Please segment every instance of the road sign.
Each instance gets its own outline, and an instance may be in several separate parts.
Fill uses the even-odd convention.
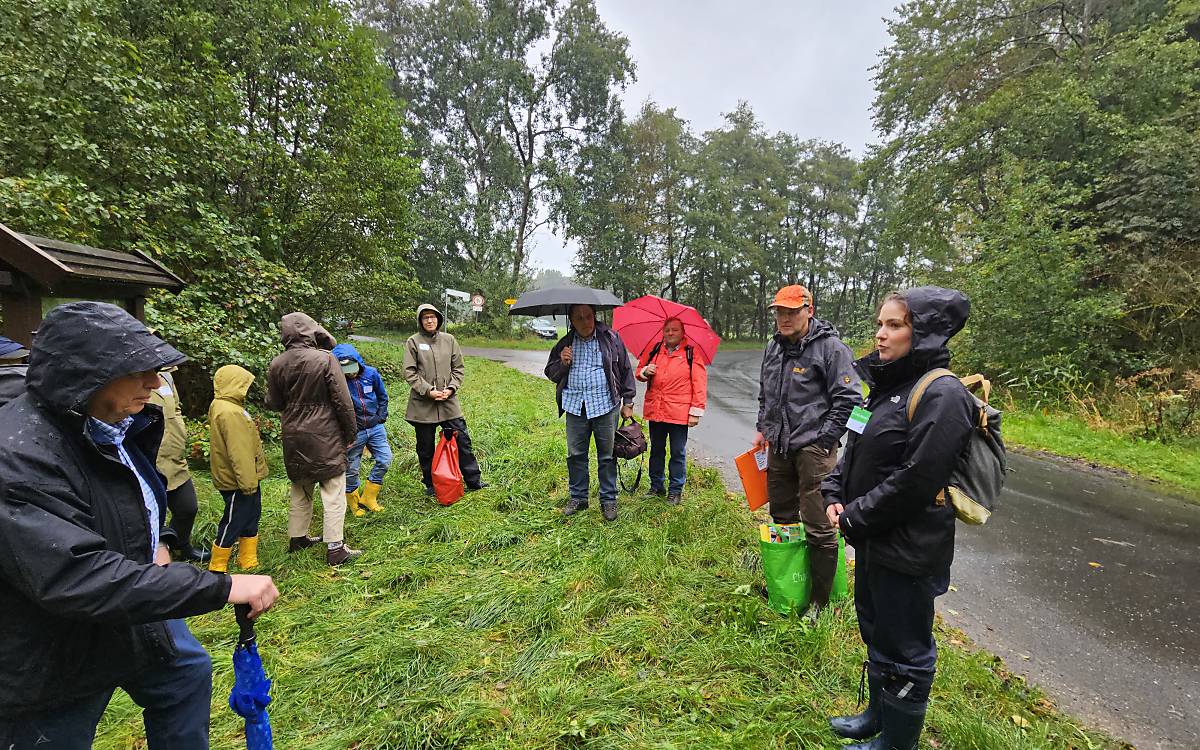
[[[479,293],[475,293],[470,300],[473,312],[482,312],[484,307],[485,297]]]
[[[511,306],[516,303],[517,300],[514,298],[508,298],[504,300],[505,305]]]

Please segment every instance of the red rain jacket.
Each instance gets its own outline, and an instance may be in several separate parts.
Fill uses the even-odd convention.
[[[649,357],[653,348],[646,353],[646,358],[639,362],[635,372],[637,379],[649,383],[645,398],[643,413],[645,420],[687,425],[689,416],[703,417],[706,403],[707,387],[707,375],[705,366],[693,349],[693,362],[690,367],[686,354],[688,343],[686,337],[674,352],[668,352],[665,344],[659,347],[653,361],[658,370],[649,379],[642,375],[643,368],[650,364]]]

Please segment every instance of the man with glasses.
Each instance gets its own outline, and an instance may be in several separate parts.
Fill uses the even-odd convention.
[[[768,452],[767,480],[768,500],[772,518],[776,524],[804,523],[809,557],[812,603],[818,612],[828,604],[837,564],[837,535],[824,512],[819,486],[836,464],[836,447],[845,431],[850,412],[862,399],[860,381],[852,366],[852,354],[832,325],[814,317],[812,296],[804,286],[792,285],[780,288],[771,305],[778,331],[768,344],[762,361],[755,448]]]
[[[181,618],[221,609],[227,603],[250,604],[252,618],[271,606],[279,594],[269,576],[219,574],[171,561],[166,547],[174,534],[165,523],[167,489],[154,463],[163,432],[162,409],[149,403],[161,369],[181,364],[187,358],[118,306],[96,302],[73,302],[53,308],[40,326],[29,356],[27,392],[0,409],[0,670],[0,747],[11,750],[51,747],[72,750],[91,747],[96,728],[116,688],[121,687],[141,708],[150,750],[206,750],[211,700],[211,660]]]

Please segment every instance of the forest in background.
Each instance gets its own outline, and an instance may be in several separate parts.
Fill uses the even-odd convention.
[[[766,305],[777,286],[799,281],[815,292],[818,312],[857,344],[869,335],[875,303],[889,289],[928,282],[962,287],[973,299],[973,317],[955,352],[963,367],[988,373],[1033,402],[1064,403],[1096,415],[1118,400],[1148,435],[1165,438],[1195,433],[1200,401],[1200,0],[912,0],[888,19],[891,40],[875,67],[877,144],[859,159],[840,144],[766,131],[748,102],[725,114],[721,128],[697,134],[666,101],[623,112],[619,96],[637,72],[627,38],[603,22],[592,0],[237,0],[0,0],[0,25],[10,32],[0,65],[0,221],[21,231],[115,249],[137,248],[161,260],[190,284],[181,295],[153,298],[149,316],[205,368],[236,360],[260,372],[278,346],[274,324],[282,313],[301,308],[332,324],[407,325],[415,303],[449,287],[485,291],[496,330],[507,326],[500,301],[530,284],[532,235],[545,226],[578,243],[575,278],[629,298],[652,292],[694,305],[727,337],[764,339],[772,331]]]

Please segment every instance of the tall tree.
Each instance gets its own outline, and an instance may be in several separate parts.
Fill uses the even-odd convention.
[[[634,74],[625,37],[610,30],[600,19],[593,0],[377,0],[366,14],[384,32],[387,59],[394,73],[396,92],[404,101],[429,182],[427,205],[436,205],[438,242],[449,256],[458,254],[467,262],[463,274],[468,281],[508,285],[507,292],[514,292],[526,267],[531,235],[550,220],[547,207],[560,173],[589,140],[603,132],[619,110],[615,95]],[[507,271],[503,279],[488,271],[499,265]]]

